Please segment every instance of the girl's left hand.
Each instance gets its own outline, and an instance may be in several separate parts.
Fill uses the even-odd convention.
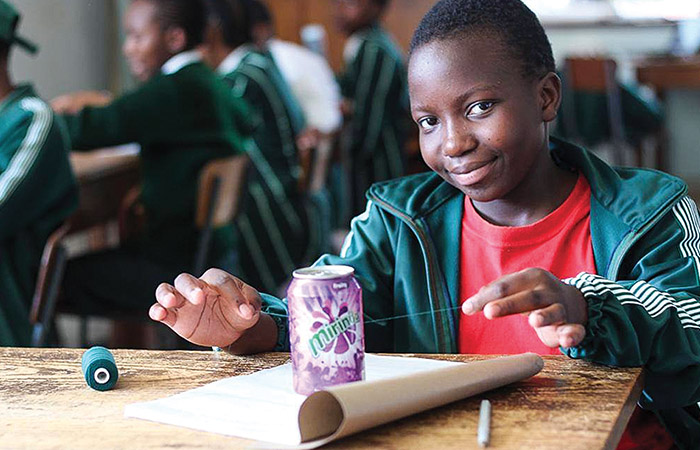
[[[507,275],[481,288],[476,294],[465,301],[462,306],[462,311],[469,315],[483,310],[485,318],[492,319],[520,313],[527,314],[530,326],[534,328],[542,342],[549,347],[572,347],[577,345],[585,338],[585,327],[588,317],[587,303],[583,295],[576,287],[565,284],[548,271],[537,268],[531,268]]]

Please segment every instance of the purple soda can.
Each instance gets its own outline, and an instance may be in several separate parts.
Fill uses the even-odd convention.
[[[353,275],[354,269],[348,266],[319,266],[295,270],[287,292],[289,315],[289,328],[294,391],[304,395],[309,395],[326,387],[364,379],[364,338],[362,292],[359,284]]]

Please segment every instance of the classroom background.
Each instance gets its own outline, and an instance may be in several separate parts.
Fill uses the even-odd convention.
[[[700,197],[700,130],[698,126],[700,95],[700,1],[682,0],[530,0],[525,2],[539,15],[552,44],[555,58],[566,88],[561,114],[553,132],[593,149],[612,163],[660,168],[685,179],[696,202]],[[129,73],[121,53],[123,34],[120,25],[129,0],[13,0],[22,15],[21,31],[39,45],[41,52],[36,56],[14,51],[9,70],[16,81],[31,80],[42,98],[49,99],[78,90],[104,90],[119,94],[138,85]],[[335,28],[333,22],[333,2],[328,0],[267,0],[279,39],[300,43],[302,30],[309,25],[320,25],[327,35],[325,54],[333,70],[338,73],[342,69],[345,39]],[[417,23],[433,4],[435,0],[392,0],[383,21],[384,26],[405,52]],[[108,223],[102,232],[72,237],[71,245],[76,253],[116,240],[114,223]],[[67,316],[60,319],[59,326],[66,345],[79,345],[79,320]],[[410,136],[408,145],[410,173],[423,170],[415,137]],[[90,322],[90,333],[97,342],[110,332],[110,322],[96,320]]]

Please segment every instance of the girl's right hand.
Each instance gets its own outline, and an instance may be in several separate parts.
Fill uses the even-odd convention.
[[[163,283],[159,285],[156,291],[156,303],[149,309],[149,316],[154,320],[164,323],[186,340],[198,345],[207,346],[228,347],[259,322],[261,315],[261,297],[257,291],[237,278],[219,269],[209,269],[198,279],[189,274],[180,274],[175,280],[174,285]]]

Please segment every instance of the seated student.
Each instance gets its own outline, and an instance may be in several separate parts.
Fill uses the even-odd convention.
[[[306,205],[306,199],[297,185],[300,173],[299,156],[296,139],[304,124],[304,118],[299,106],[271,57],[256,50],[251,35],[249,2],[242,0],[207,0],[209,15],[209,30],[202,50],[208,62],[215,67],[229,86],[234,97],[245,100],[257,116],[257,127],[253,134],[253,142],[247,150],[250,155],[253,169],[249,176],[246,202],[236,221],[236,226],[241,278],[253,286],[275,293],[288,278],[295,267],[311,262],[318,257],[317,221]]]
[[[346,67],[340,78],[341,88],[349,118],[346,148],[351,167],[351,209],[353,214],[359,214],[365,207],[366,201],[364,194],[372,183],[398,177],[404,175],[404,137],[408,131],[408,98],[406,90],[406,71],[401,51],[378,23],[390,0],[335,0],[336,22],[343,33],[349,36],[344,53]]]
[[[232,156],[244,149],[242,105],[231,97],[225,84],[204,64],[195,49],[202,41],[206,20],[204,7],[201,0],[135,0],[129,4],[124,21],[126,37],[123,49],[132,71],[143,85],[104,106],[85,106],[78,114],[66,116],[73,148],[83,150],[134,142],[141,145],[141,201],[145,210],[145,228],[139,236],[119,249],[70,261],[66,271],[64,287],[67,304],[83,312],[127,312],[144,307],[155,282],[163,275],[191,269],[194,263],[198,233],[195,227],[195,215],[198,180],[201,170],[209,161]],[[216,229],[212,239],[209,264],[223,265],[233,249],[233,230],[229,225]]]
[[[48,237],[77,207],[77,188],[68,157],[66,136],[63,124],[56,118],[47,104],[38,98],[30,84],[15,85],[10,79],[8,64],[11,47],[16,44],[34,54],[37,47],[14,34],[20,17],[11,4],[0,0],[0,346],[27,346],[30,342],[29,308],[36,282],[42,252]]]
[[[620,448],[669,448],[674,444],[656,420],[656,414],[682,448],[699,448],[698,402],[700,398],[700,217],[683,181],[657,171],[611,167],[582,148],[549,137],[549,124],[555,119],[561,96],[561,82],[555,73],[551,47],[537,17],[519,0],[440,0],[425,17],[414,35],[409,66],[409,82],[413,117],[420,127],[421,152],[433,172],[374,185],[369,191],[367,211],[353,220],[352,229],[340,256],[325,256],[317,263],[352,265],[362,286],[365,316],[374,320],[415,313],[407,319],[373,322],[365,327],[367,350],[377,352],[558,353],[607,365],[644,367],[647,373],[641,399]],[[182,273],[173,285],[160,284],[149,315],[197,344],[223,347],[238,354],[283,348],[287,340],[286,322],[272,315],[286,312],[284,302],[258,292],[222,271],[211,269],[200,279]],[[205,307],[218,304],[225,317],[213,317]]]

